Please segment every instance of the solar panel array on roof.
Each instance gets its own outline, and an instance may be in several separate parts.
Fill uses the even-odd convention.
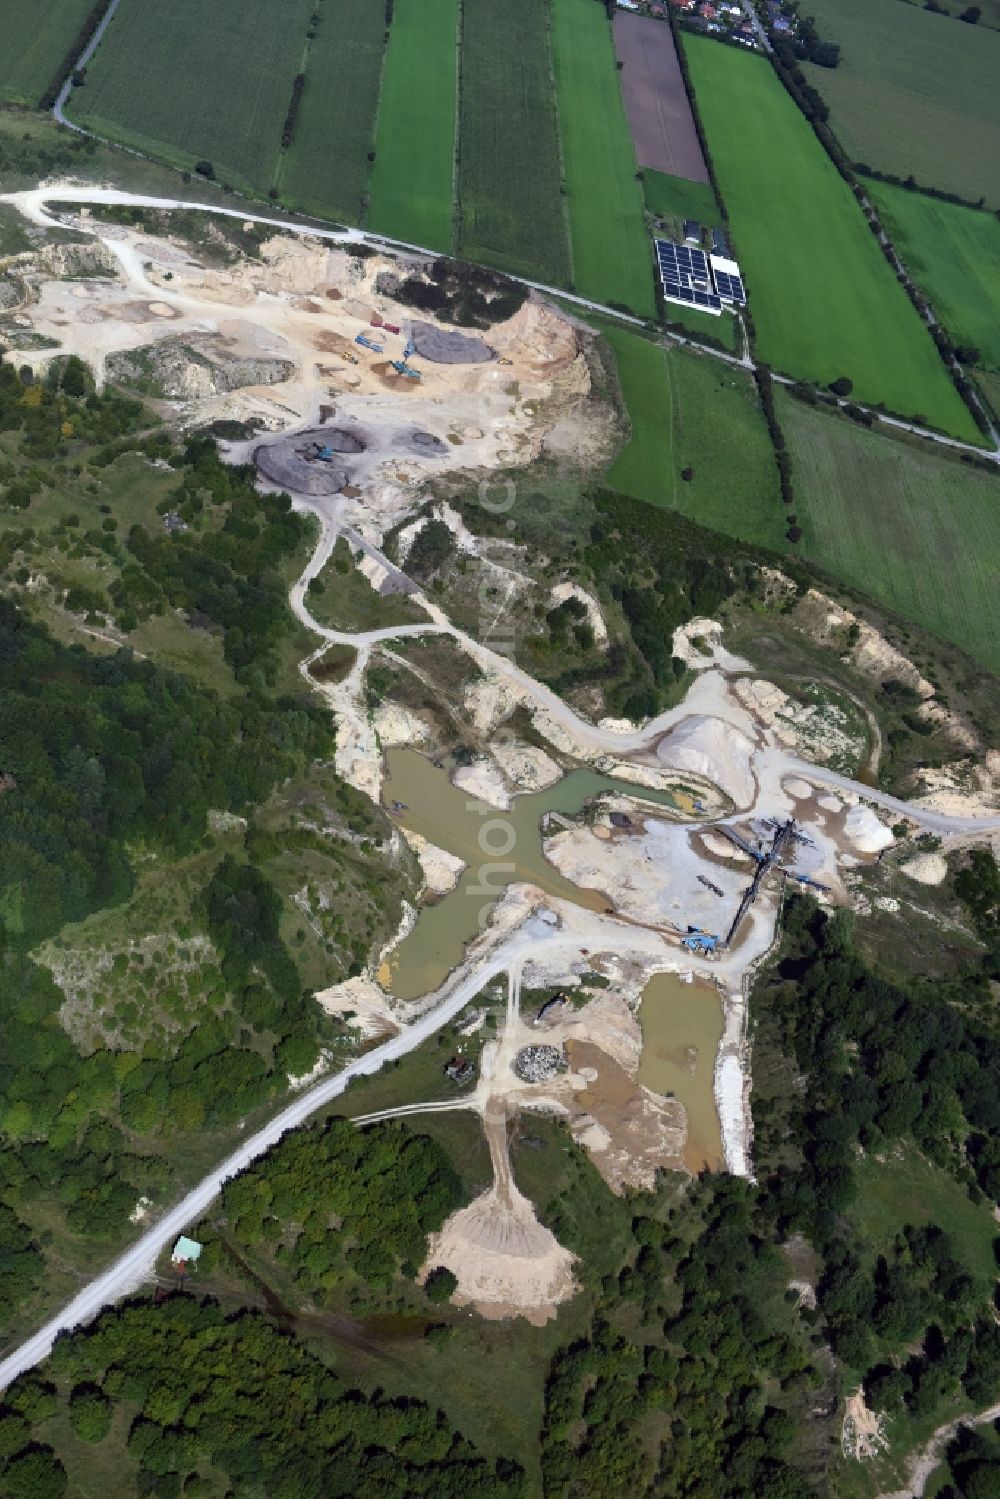
[[[723,301],[742,306],[746,305],[746,296],[740,277],[716,270],[714,278],[717,290]]]
[[[721,310],[721,303],[712,286],[708,260],[702,249],[657,239],[655,245],[664,295],[670,299],[717,311]]]

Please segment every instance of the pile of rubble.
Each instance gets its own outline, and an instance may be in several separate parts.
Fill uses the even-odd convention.
[[[547,1082],[567,1069],[567,1063],[560,1048],[548,1045],[531,1045],[520,1050],[514,1059],[513,1068],[518,1077],[523,1081],[533,1083]]]

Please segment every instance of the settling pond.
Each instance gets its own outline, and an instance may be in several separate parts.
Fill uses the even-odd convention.
[[[552,811],[568,815],[579,813],[588,800],[609,789],[676,809],[680,805],[670,793],[654,791],[584,769],[573,771],[542,792],[516,796],[508,810],[500,811],[451,784],[448,773],[414,750],[394,749],[387,752],[383,804],[402,803],[406,809],[394,815],[396,821],[467,863],[457,886],[436,903],[421,906],[414,929],[390,955],[387,972],[379,976],[399,999],[412,1000],[436,988],[461,960],[466,944],[478,934],[494,904],[508,884],[524,882],[589,909],[604,911],[610,906],[603,892],[583,889],[562,876],[543,856],[540,823],[544,813]]]
[[[685,1159],[691,1171],[720,1168],[724,1163],[721,1130],[713,1089],[715,1062],[724,1024],[720,997],[713,985],[698,981],[686,983],[675,973],[654,974],[644,990],[639,1013],[643,1044],[638,1074],[639,1081],[658,1094],[672,1094],[685,1108],[689,1125]]]
[[[420,909],[413,929],[391,955],[379,978],[399,999],[415,999],[437,987],[462,958],[466,945],[478,934],[496,900],[510,883],[525,882],[591,910],[608,910],[605,893],[578,887],[544,858],[540,825],[544,813],[579,814],[587,801],[610,789],[646,802],[679,809],[676,797],[584,769],[576,770],[541,792],[516,796],[508,810],[500,811],[450,783],[449,774],[417,751],[399,748],[387,752],[383,802],[404,804],[394,819],[468,864],[454,890]],[[653,975],[643,994],[639,1016],[644,1040],[638,1079],[656,1093],[673,1095],[685,1108],[689,1125],[685,1160],[691,1170],[716,1169],[724,1164],[721,1134],[713,1087],[715,1060],[724,1025],[720,996],[713,986],[702,981],[685,983],[675,973]]]

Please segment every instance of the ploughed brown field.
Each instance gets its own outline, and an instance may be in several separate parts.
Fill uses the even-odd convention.
[[[625,108],[639,166],[695,182],[708,183],[709,179],[679,65],[671,30],[666,23],[618,10],[613,22],[615,51],[623,65],[621,79]]]

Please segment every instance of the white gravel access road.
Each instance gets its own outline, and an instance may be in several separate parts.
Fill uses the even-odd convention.
[[[579,938],[561,939],[545,923],[533,918],[485,963],[445,982],[445,997],[397,1035],[351,1062],[348,1066],[299,1095],[271,1121],[244,1142],[151,1227],[107,1269],[95,1278],[40,1330],[0,1362],[0,1389],[48,1355],[57,1336],[92,1319],[104,1308],[132,1290],[151,1274],[157,1256],[189,1225],[204,1213],[227,1179],[241,1171],[280,1140],[287,1131],[303,1124],[311,1115],[340,1096],[353,1078],[377,1073],[385,1063],[407,1054],[453,1017],[495,976],[538,945],[579,947]]]
[[[624,754],[647,748],[693,712],[687,700],[651,720],[642,728],[625,731],[600,727],[580,717],[556,694],[509,660],[455,627],[435,604],[419,593],[412,597],[429,611],[427,623],[392,626],[361,632],[339,631],[320,624],[310,612],[306,603],[307,584],[322,571],[332,552],[342,524],[335,505],[327,509],[312,501],[298,504],[315,515],[321,524],[321,538],[308,565],[289,593],[291,609],[306,628],[332,644],[370,646],[390,639],[447,633],[483,667],[497,672],[530,695],[538,706],[546,709],[572,736],[574,744],[603,753]],[[834,787],[906,818],[931,831],[947,835],[968,835],[1000,831],[1000,815],[958,816],[941,813],[895,797],[826,768],[773,752],[768,757],[767,778],[770,783],[787,775]],[[392,573],[399,570],[372,543],[366,543],[365,551]]]

